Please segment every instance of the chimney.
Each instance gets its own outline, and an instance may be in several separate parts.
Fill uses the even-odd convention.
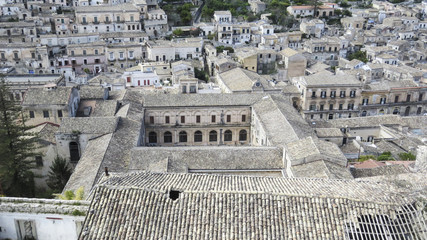
[[[108,167],[105,167],[105,176],[109,176]]]

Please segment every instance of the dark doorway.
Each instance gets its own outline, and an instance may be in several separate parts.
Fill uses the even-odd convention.
[[[79,147],[77,142],[70,142],[69,144],[70,156],[70,160],[72,163],[76,163],[78,162],[80,158]]]

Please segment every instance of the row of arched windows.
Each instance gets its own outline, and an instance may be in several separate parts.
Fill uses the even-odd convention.
[[[149,143],[156,143],[158,142],[158,138],[157,133],[152,131],[153,132],[149,132],[148,137]],[[218,132],[214,130],[213,130],[209,132],[209,142],[217,142],[218,140]],[[232,141],[233,137],[233,134],[231,130],[226,130],[224,133],[224,142],[228,142]],[[179,132],[179,142],[180,142],[184,143],[188,141],[188,135],[186,131],[183,131]],[[163,139],[164,143],[172,143],[172,133],[168,131],[163,134]],[[196,131],[194,134],[194,142],[203,142],[203,133],[200,131]],[[246,141],[247,139],[247,131],[245,130],[240,130],[239,135],[239,141]]]

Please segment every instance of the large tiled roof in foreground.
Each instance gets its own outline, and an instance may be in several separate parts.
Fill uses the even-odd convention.
[[[387,229],[387,234],[397,239],[405,234],[417,239],[422,239],[426,227],[418,209],[414,204],[415,199],[404,192],[399,193],[394,185],[377,182],[362,182],[338,180],[270,178],[260,177],[202,175],[192,174],[162,174],[139,172],[122,176],[112,177],[98,187],[93,194],[93,199],[79,239],[350,239],[349,235],[356,235],[356,239],[364,239],[381,234]],[[404,224],[411,220],[411,228]]]

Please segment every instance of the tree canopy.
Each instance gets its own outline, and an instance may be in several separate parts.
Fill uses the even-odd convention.
[[[57,193],[62,191],[70,177],[72,173],[72,171],[67,162],[66,159],[65,159],[58,156],[54,159],[54,161],[50,167],[50,170],[48,175],[47,184],[53,191]]]
[[[1,158],[0,165],[0,180],[1,188],[7,196],[26,197],[33,197],[35,193],[34,179],[34,175],[31,169],[35,168],[35,144],[38,139],[36,136],[28,132],[29,127],[25,126],[25,117],[20,106],[9,99],[10,94],[9,89],[5,81],[4,77],[1,77],[0,84],[0,154]]]

